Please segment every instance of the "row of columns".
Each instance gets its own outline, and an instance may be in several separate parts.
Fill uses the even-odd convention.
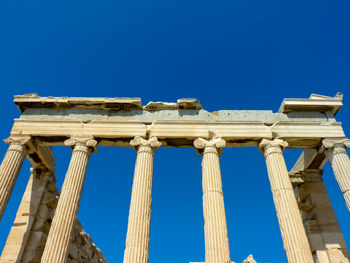
[[[285,250],[289,263],[314,263],[296,199],[283,156],[283,149],[288,146],[287,142],[279,139],[269,140],[263,139],[258,148],[264,153],[272,192]],[[92,138],[73,137],[65,141],[65,145],[70,146],[73,150],[71,159],[62,188],[61,194],[49,234],[41,262],[46,263],[61,263],[67,261],[68,248],[74,223],[77,215],[85,178],[89,157],[96,148],[97,141]],[[219,159],[226,141],[217,137],[210,140],[198,138],[194,141],[194,145],[202,158],[202,172],[203,204],[205,240],[205,263],[231,263],[230,256]],[[129,219],[124,257],[124,263],[148,263],[148,258],[151,211],[153,167],[154,152],[161,144],[156,137],[145,139],[137,136],[129,143],[137,150],[137,154],[129,215]],[[0,167],[0,219],[1,219],[27,151],[27,144],[31,137],[20,137],[4,140],[10,145]],[[350,146],[349,140],[340,140],[324,139],[322,148],[331,164],[349,210],[350,212],[350,161],[344,146]]]

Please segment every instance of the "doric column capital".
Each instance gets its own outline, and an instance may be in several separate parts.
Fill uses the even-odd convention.
[[[73,149],[78,148],[83,150],[85,148],[86,150],[90,148],[92,148],[93,152],[95,152],[97,151],[96,144],[97,146],[97,141],[91,136],[84,137],[72,136],[72,137],[68,139],[63,143],[67,146],[69,146]]]
[[[130,145],[135,149],[139,151],[142,149],[146,150],[147,149],[153,151],[157,149],[161,146],[161,142],[158,141],[157,137],[152,137],[148,139],[143,138],[139,136],[135,136],[133,140],[130,141]]]
[[[259,151],[265,154],[265,156],[272,153],[282,153],[282,152],[288,145],[288,143],[287,142],[277,138],[272,140],[266,139],[264,139],[260,142],[259,147]]]
[[[222,148],[225,147],[226,143],[226,141],[220,137],[215,137],[209,140],[202,138],[201,137],[194,140],[193,144],[197,149],[196,153],[203,153],[212,152],[217,153],[221,155],[222,151]]]

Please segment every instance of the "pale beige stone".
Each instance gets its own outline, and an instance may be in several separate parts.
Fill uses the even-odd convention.
[[[334,263],[339,262],[348,263],[350,255],[334,211],[330,201],[324,184],[322,178],[322,170],[318,169],[308,169],[297,172],[297,174],[302,178],[302,182],[297,184],[296,189],[296,194],[301,211],[304,224],[311,249],[319,263]]]
[[[248,258],[244,260],[243,263],[257,263],[254,259],[252,255],[250,255],[247,257]]]
[[[88,136],[94,135],[94,137],[111,138],[115,137],[122,138],[127,138],[137,136],[146,136],[146,125],[140,122],[134,121],[135,122],[130,121],[126,122],[94,121],[83,123],[80,121],[47,120],[26,120],[16,119],[12,129],[11,134],[32,134],[35,136],[65,136],[70,137],[71,135]],[[63,140],[55,145],[64,145]]]
[[[327,254],[331,262],[349,263],[349,257],[345,257],[343,252],[339,244],[329,244],[331,245],[327,245],[326,248]]]
[[[292,145],[293,141],[297,139],[302,140],[316,138],[320,139],[325,137],[325,135],[331,137],[345,137],[344,132],[341,123],[326,123],[322,124],[318,123],[301,123],[283,122],[279,122],[271,127],[271,132],[278,138],[282,138]],[[308,147],[307,142],[303,142],[304,145]]]
[[[22,112],[28,108],[34,108],[38,106],[38,102],[41,107],[46,108],[54,108],[52,107],[62,108],[73,107],[71,108],[100,109],[123,110],[139,109],[142,108],[141,102],[141,98],[101,98],[79,97],[40,97],[35,92],[30,94],[20,95],[15,96],[14,102]]]
[[[81,196],[88,162],[92,149],[92,148],[96,146],[97,142],[91,138],[83,138],[75,137],[66,141],[66,144],[73,147],[73,151],[71,161],[62,188],[61,196],[60,197],[50,230],[43,255],[41,259],[41,263],[62,263],[67,262],[69,244],[78,211]]]
[[[17,262],[18,256],[18,254],[22,247],[23,246],[19,243],[20,244],[6,244],[6,245],[2,253],[2,255],[0,261],[2,263],[9,262],[14,263],[12,262]]]
[[[325,153],[331,165],[336,179],[343,194],[347,207],[350,213],[350,160],[345,147],[350,147],[350,140],[346,139],[334,139],[330,138],[328,139],[324,139],[322,142],[325,149]]]
[[[157,136],[164,147],[193,147],[193,140],[199,137],[204,138],[196,140],[197,146],[202,153],[203,175],[203,201],[205,222],[206,262],[230,263],[224,205],[222,195],[222,189],[218,158],[223,144],[219,137],[227,142],[225,147],[258,146],[262,139],[280,138],[287,142],[291,148],[306,148],[292,170],[321,168],[325,162],[324,152],[330,161],[347,204],[349,207],[349,160],[344,147],[344,141],[339,143],[345,136],[340,122],[336,121],[334,117],[342,105],[342,94],[337,94],[334,98],[313,94],[307,99],[284,99],[278,114],[271,111],[227,110],[211,112],[202,109],[200,102],[195,99],[179,99],[176,103],[152,102],[143,107],[140,98],[97,98],[39,97],[36,93],[21,96],[16,96],[15,102],[22,112],[20,119],[15,120],[9,141],[21,139],[29,141],[20,144],[22,149],[8,159],[6,154],[0,170],[0,210],[8,197],[2,198],[1,193],[6,192],[5,196],[9,196],[21,164],[26,154],[35,169],[54,172],[55,168],[54,158],[50,146],[64,145],[65,138],[73,137],[92,137],[97,140],[85,141],[85,148],[89,153],[98,141],[98,146],[122,146],[129,147],[129,141],[136,136],[151,138]],[[22,255],[22,263],[34,263],[39,262],[49,233],[57,238],[50,237],[45,249],[53,251],[43,262],[64,262],[64,255],[68,255],[68,263],[95,262],[105,262],[102,255],[75,219],[85,173],[76,165],[75,181],[62,194],[61,202],[67,203],[63,207],[57,203],[58,193],[54,182],[50,181],[44,186],[35,186],[30,193],[25,193],[4,251],[11,251],[0,262],[18,262],[18,256]],[[265,154],[278,217],[289,262],[310,262],[308,250],[295,207],[296,200],[290,194],[290,188],[286,179],[286,171],[281,149],[282,141],[275,140],[263,146]],[[318,215],[304,221],[315,258],[321,263],[338,263],[347,260],[346,246],[339,228],[335,227],[332,216],[328,217],[324,211],[329,211],[327,200],[320,197],[324,192],[320,186],[319,195],[315,194],[314,186],[308,188],[311,192],[307,198],[303,193],[307,185],[303,176],[292,177],[295,184],[303,184],[299,188],[301,198],[299,203],[303,216]],[[125,262],[148,262],[149,227],[152,178],[150,163],[154,159],[139,150],[135,171],[125,255]],[[86,155],[78,160],[79,165],[86,166],[88,158]],[[62,233],[58,231],[66,222],[69,226]],[[51,229],[51,223],[56,207],[58,211]],[[68,140],[67,144],[76,148],[74,140]],[[16,165],[4,167],[15,159]],[[320,152],[320,143],[324,138],[323,146]],[[140,211],[148,211],[145,215],[137,213]],[[218,240],[210,240],[209,236],[214,236]],[[5,177],[2,171],[12,174]],[[69,235],[71,240],[69,246],[67,241]],[[219,228],[212,230],[211,225]],[[11,179],[5,182],[1,178]],[[63,246],[56,245],[62,241]],[[218,257],[212,257],[216,252]],[[135,147],[142,148],[141,144]]]
[[[76,134],[83,136],[91,136],[105,140],[99,143],[100,146],[111,146],[107,140],[111,138],[128,138],[136,136],[145,137],[150,130],[150,136],[154,136],[161,139],[166,138],[183,138],[194,139],[198,137],[209,138],[213,134],[220,136],[226,140],[235,140],[244,139],[254,141],[256,146],[259,139],[266,138],[272,138],[272,134],[282,138],[299,147],[305,146],[308,147],[317,145],[320,139],[327,137],[345,137],[340,123],[325,123],[325,125],[321,125],[317,122],[309,123],[299,123],[279,122],[272,126],[267,126],[260,122],[245,123],[239,122],[226,123],[204,122],[155,121],[148,125],[138,121],[110,121],[94,120],[84,123],[77,120],[68,120],[36,119],[34,120],[16,119],[12,129],[11,134],[25,134],[35,136],[47,137],[52,136],[69,136]],[[63,141],[52,142],[48,141],[48,145],[63,145]]]
[[[34,223],[30,231],[28,241],[20,246],[25,247],[22,257],[20,261],[11,261],[11,263],[17,262],[24,263],[31,263],[40,262],[44,249],[54,213],[56,207],[50,207],[50,203],[46,200],[57,200],[58,192],[54,185],[55,179],[54,175],[50,174],[49,180],[44,189],[44,193],[41,199],[40,204],[36,213]],[[68,262],[71,263],[76,262],[80,263],[87,262],[95,263],[107,262],[102,253],[93,243],[92,239],[83,231],[79,220],[75,220],[73,231],[68,251]],[[33,191],[37,190],[37,184],[33,184]],[[0,262],[4,263],[1,258]]]
[[[303,151],[294,165],[291,171],[292,172],[300,172],[298,171],[309,169],[311,165],[312,166],[315,161],[315,159],[321,159],[318,165],[314,165],[313,169],[318,169],[323,167],[323,161],[326,158],[320,157],[319,152],[315,149],[304,149],[304,151]]]
[[[264,153],[272,192],[280,228],[285,250],[289,263],[314,263],[313,259],[308,241],[300,214],[298,206],[282,153],[283,148],[287,147],[289,145],[284,141],[279,139],[269,140],[264,139],[260,144],[260,148]]]
[[[84,136],[92,136],[99,140],[99,145],[127,146],[123,140],[112,140],[119,138],[132,138],[136,136],[156,136],[160,139],[180,139],[176,145],[184,143],[184,138],[191,141],[198,137],[208,138],[219,136],[228,141],[227,147],[234,147],[242,145],[257,146],[259,141],[264,138],[272,139],[272,135],[286,140],[291,146],[303,148],[308,147],[317,147],[321,139],[329,137],[345,137],[341,124],[335,121],[334,116],[329,115],[323,114],[324,111],[336,109],[333,113],[335,115],[342,104],[342,98],[322,98],[313,96],[307,99],[286,99],[282,106],[283,110],[279,113],[273,113],[272,111],[226,110],[214,112],[209,112],[202,109],[199,101],[195,99],[179,99],[177,103],[159,102],[151,102],[142,108],[141,99],[119,98],[68,98],[42,97],[29,95],[15,97],[15,102],[23,112],[21,118],[15,121],[11,134],[16,135],[23,135],[40,136],[42,140],[50,136],[70,136],[76,134]],[[64,145],[62,140],[54,141],[48,140],[45,145]],[[304,112],[298,113],[301,104]]]
[[[13,189],[19,173],[25,157],[27,152],[25,144],[30,140],[30,136],[13,136],[5,140],[5,142],[10,144],[6,154],[1,164],[0,169],[0,221],[2,217],[11,194]]]
[[[200,101],[194,98],[182,98],[177,100],[177,104],[179,109],[189,109],[198,110],[202,109],[202,107]]]
[[[42,172],[31,168],[31,175],[24,194],[20,205],[18,209],[14,224],[7,239],[4,249],[2,253],[0,263],[2,259],[7,259],[11,258],[15,262],[19,262],[21,259],[31,231],[34,222],[35,216],[38,210],[40,203],[40,199],[48,180],[49,174],[41,175]]]
[[[225,141],[222,139],[217,137],[210,140],[206,140],[202,138],[198,138],[194,141],[194,145],[201,154],[202,160],[202,174],[203,196],[204,225],[205,239],[205,259],[206,263],[231,263],[225,211],[222,187],[219,159],[222,149],[225,145]]]
[[[328,112],[332,112],[333,115],[337,115],[336,114],[342,106],[343,94],[338,92],[334,97],[325,96],[323,95],[313,94],[307,99],[284,99],[280,107],[279,112],[287,113],[293,111],[307,111]]]
[[[54,175],[50,172],[42,172],[36,169],[31,169],[31,176],[17,213],[15,220],[0,258],[0,263],[39,263],[47,240],[47,236],[50,228],[55,209],[52,205],[52,199],[57,201],[58,191],[54,184],[56,180]],[[68,262],[72,263],[99,262],[107,262],[103,256],[102,252],[94,245],[92,239],[83,231],[80,223],[76,219],[73,231],[74,238],[71,240],[68,251],[69,257]],[[22,204],[27,204],[32,200],[31,207]],[[29,214],[28,209],[32,210]]]
[[[151,210],[152,191],[153,171],[153,166],[154,152],[161,144],[155,136],[147,140],[140,137],[135,137],[130,143],[130,145],[137,149],[137,157],[135,167],[134,177],[131,200],[130,207],[128,226],[126,241],[126,246],[124,254],[124,263],[148,263],[150,232]]]
[[[2,263],[4,259],[10,259],[14,262],[20,262],[25,248],[27,244],[31,229],[32,229],[36,214],[37,214],[40,206],[40,202],[41,196],[45,190],[45,185],[47,184],[50,173],[45,173],[40,170],[35,169],[31,168],[31,175],[24,194],[20,205],[18,209],[16,217],[14,221],[14,226],[12,227],[1,256],[0,262]]]

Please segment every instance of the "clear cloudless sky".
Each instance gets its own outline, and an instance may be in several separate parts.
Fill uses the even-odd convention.
[[[129,0],[68,0],[55,1],[33,0],[0,0],[0,7],[0,137],[4,139],[9,136],[13,120],[21,114],[12,101],[14,95],[37,92],[42,96],[141,97],[144,105],[150,100],[174,102],[179,98],[193,97],[200,100],[204,109],[211,111],[223,109],[272,110],[276,112],[284,98],[306,98],[312,93],[334,96],[338,90],[344,94],[344,105],[336,118],[342,122],[346,135],[350,132],[350,2],[346,0],[333,1],[317,0],[280,1],[276,0],[225,0],[219,1],[197,0],[155,0],[151,1]],[[150,254],[150,263],[204,261],[204,243],[201,186],[201,173],[200,156],[194,154],[194,149],[163,149],[157,150],[155,159]],[[227,148],[220,159],[232,261],[241,262],[252,253],[258,262],[286,262],[263,156],[255,147],[247,148]],[[110,263],[122,263],[135,158],[135,150],[128,148],[114,148],[100,147],[99,152],[91,156],[78,217],[87,231]],[[0,250],[3,247],[29,176],[30,163],[26,160],[0,226]],[[328,163],[323,177],[346,240],[350,244],[349,214]],[[61,187],[70,158],[71,149],[57,146],[54,150],[57,160],[57,186]],[[286,149],[285,156],[288,168],[292,167],[301,150]],[[7,146],[0,143],[0,159],[4,156]]]

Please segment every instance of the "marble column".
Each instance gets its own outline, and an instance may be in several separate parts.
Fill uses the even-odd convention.
[[[288,263],[312,263],[314,262],[299,210],[291,182],[288,173],[282,152],[283,148],[288,146],[288,143],[279,139],[269,140],[263,139],[260,144],[260,150],[264,152],[274,202],[286,254],[287,255]]]
[[[205,263],[231,263],[230,254],[225,211],[220,168],[219,159],[219,155],[221,155],[221,150],[225,145],[225,141],[222,139],[217,137],[210,140],[206,140],[202,138],[198,138],[194,141],[194,145],[199,153],[201,153],[202,159],[202,176],[203,198],[204,223],[205,239]]]
[[[322,140],[323,147],[322,147],[325,151],[327,158],[330,163],[334,173],[334,175],[338,183],[344,197],[347,207],[350,213],[350,162],[349,157],[346,150],[346,147],[350,147],[350,139],[333,139],[329,138]]]
[[[61,193],[55,213],[41,260],[42,263],[62,263],[67,262],[68,252],[71,236],[74,225],[77,215],[85,178],[89,158],[92,151],[97,143],[93,138],[81,138],[75,137],[65,141],[65,145],[71,146],[73,150],[71,159],[65,179],[62,188]]]
[[[305,169],[307,170],[294,171],[290,173],[291,178],[293,183],[304,225],[311,249],[314,255],[315,261],[319,263],[327,263],[336,262],[349,263],[350,255],[337,219],[326,190],[322,177],[323,171],[320,169]]]
[[[124,263],[147,263],[149,255],[150,224],[151,220],[152,183],[153,179],[153,166],[154,152],[161,144],[155,136],[147,140],[138,136],[137,136],[129,143],[137,150],[137,157],[135,167],[134,176],[131,199],[127,234],[126,241],[126,246],[124,254]]]
[[[10,145],[5,155],[0,167],[0,221],[2,217],[10,197],[16,181],[24,160],[26,156],[27,150],[26,143],[30,141],[30,136],[25,136],[21,137],[10,137],[4,141]]]

